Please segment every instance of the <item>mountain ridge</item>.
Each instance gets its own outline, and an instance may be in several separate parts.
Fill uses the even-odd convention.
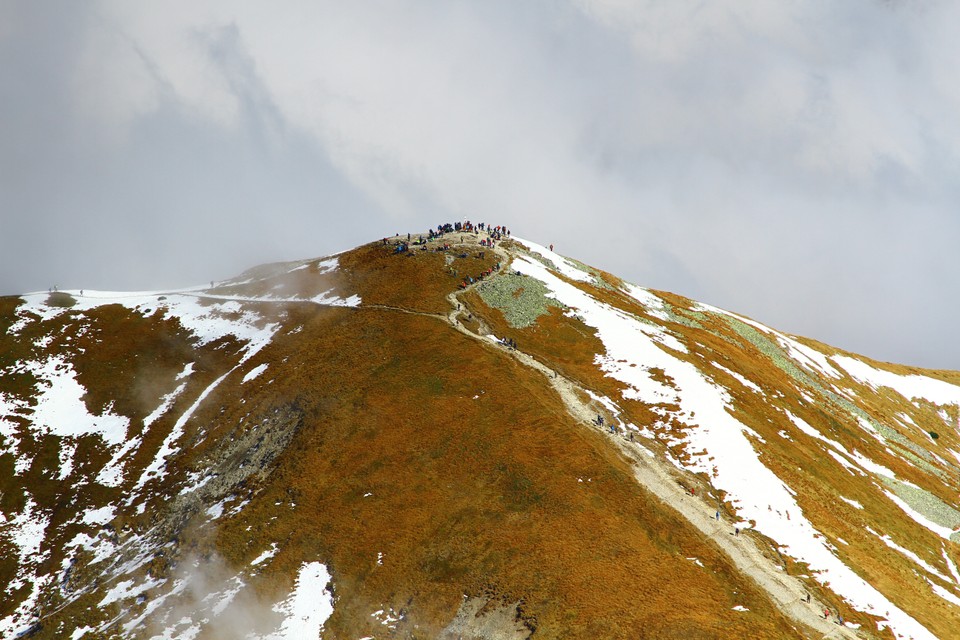
[[[326,637],[493,637],[626,637],[947,637],[958,616],[957,534],[958,410],[958,375],[877,363],[666,292],[647,291],[495,228],[424,234],[425,244],[387,238],[329,258],[265,265],[208,288],[136,294],[50,292],[3,300],[0,490],[0,538],[18,557],[0,566],[12,606],[0,611],[2,634],[90,637],[290,637],[297,615]],[[243,607],[259,614],[237,629],[221,619]],[[330,607],[328,613],[284,614],[302,601]],[[300,597],[300,582],[330,597]],[[25,529],[40,540],[18,546]]]

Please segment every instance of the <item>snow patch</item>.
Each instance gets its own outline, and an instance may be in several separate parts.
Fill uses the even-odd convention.
[[[712,363],[715,367],[729,375],[740,382],[744,386],[753,391],[759,394],[763,392],[760,387],[745,377],[717,363]]]
[[[83,523],[93,525],[103,525],[113,520],[115,516],[115,509],[111,506],[106,506],[98,509],[88,509],[84,514],[81,520]]]
[[[264,363],[257,366],[248,372],[242,379],[242,383],[245,383],[256,378],[261,374],[268,368],[268,364]]]
[[[589,273],[585,272],[577,267],[572,263],[562,256],[545,247],[534,242],[513,237],[513,240],[526,247],[530,252],[538,254],[553,265],[555,270],[571,280],[583,282],[592,282],[593,278]]]
[[[165,395],[161,400],[161,404],[152,412],[148,416],[144,418],[143,424],[145,429],[150,427],[153,423],[168,411],[176,399],[186,387],[187,383],[183,382],[173,391]]]
[[[319,638],[325,622],[333,612],[333,600],[331,592],[328,587],[331,577],[324,565],[318,562],[311,562],[303,565],[299,571],[294,590],[288,598],[274,607],[274,611],[286,616],[278,632],[270,635],[263,640],[299,640],[307,638]]]
[[[938,585],[927,579],[927,581],[931,586],[932,590],[939,596],[945,600],[956,606],[960,606],[960,597],[951,592],[939,585]]]
[[[926,400],[936,405],[960,404],[960,387],[940,380],[920,375],[903,375],[875,368],[859,360],[846,356],[835,355],[830,358],[838,364],[852,377],[858,381],[874,388],[883,387],[891,388],[908,400],[918,398]]]
[[[276,543],[272,543],[270,548],[266,550],[249,563],[254,566],[261,564],[275,556],[278,550],[278,546]]]
[[[42,362],[27,362],[23,367],[38,379],[37,405],[33,409],[31,420],[33,431],[65,437],[76,437],[97,433],[109,445],[116,445],[124,441],[129,423],[129,418],[111,413],[112,405],[107,407],[100,416],[89,413],[83,400],[86,390],[76,379],[76,374],[69,362],[62,356],[53,356]]]
[[[177,450],[174,445],[183,434],[184,426],[202,402],[233,370],[231,370],[219,377],[203,391],[191,407],[182,414],[162,444],[152,463],[144,470],[134,489],[139,489],[150,479],[156,477],[162,478],[165,474],[165,466],[166,458]]]
[[[942,548],[942,554],[950,572],[953,577],[956,584],[960,585],[960,574],[956,565],[947,553],[946,548]]]
[[[133,580],[125,580],[120,582],[106,593],[104,597],[97,606],[102,607],[123,600],[135,597],[157,586],[163,584],[163,580],[148,580],[139,585],[135,585]]]
[[[646,311],[650,315],[661,320],[666,321],[670,320],[664,301],[648,289],[626,283],[622,290],[628,295],[636,300]]]
[[[888,547],[895,550],[911,560],[929,573],[935,575],[950,583],[950,578],[925,561],[912,551],[899,545],[888,535],[881,535],[874,531],[868,526],[867,530],[882,541]]]
[[[850,505],[859,510],[863,510],[864,507],[858,502],[854,500],[841,496],[839,496],[840,499]]]

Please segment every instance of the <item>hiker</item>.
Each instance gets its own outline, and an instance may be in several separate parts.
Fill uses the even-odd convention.
[[[630,432],[629,433],[629,441],[632,442],[634,441],[634,435],[632,431]]]
[[[829,619],[830,615],[830,613],[829,609],[825,609],[824,612],[824,619]]]
[[[841,627],[844,623],[842,616],[838,611],[837,618],[837,624],[841,625]]]
[[[551,244],[549,246],[550,251],[552,252],[554,250],[554,246],[555,245]]]
[[[739,528],[735,528],[735,537],[738,537],[740,532],[740,530]]]
[[[717,521],[721,520],[720,519],[720,514],[719,510],[717,510],[715,516]]]

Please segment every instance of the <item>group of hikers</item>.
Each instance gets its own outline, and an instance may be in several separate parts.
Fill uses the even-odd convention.
[[[470,233],[479,234],[486,231],[487,237],[480,239],[479,243],[481,246],[493,248],[496,242],[510,236],[510,230],[502,225],[491,226],[486,223],[475,224],[469,221],[464,222],[444,223],[428,230],[427,236],[419,235],[415,241],[411,233],[407,233],[405,242],[400,234],[396,234],[393,251],[394,254],[406,253],[410,255],[411,247],[420,246],[421,251],[426,251],[428,242],[441,238],[450,233]],[[446,251],[451,248],[449,242],[435,248],[434,251]],[[387,237],[382,238],[382,244],[386,246],[390,243]],[[465,238],[461,235],[460,242],[465,242]]]
[[[420,246],[420,251],[427,251],[427,240],[421,236],[416,240],[411,242],[409,233],[407,241],[400,240],[395,244],[393,252],[394,254],[403,253],[409,253],[411,250],[411,246]],[[449,243],[445,243],[434,248],[435,251],[448,251],[451,247]],[[387,245],[388,241],[384,237],[382,244]]]
[[[474,283],[482,281],[491,276],[495,272],[499,271],[502,264],[498,261],[494,266],[483,271],[478,275],[476,279],[470,276],[465,277],[458,286],[459,289],[465,289]]]
[[[844,625],[844,621],[842,616],[838,611],[835,617],[836,624],[840,625]],[[829,621],[831,614],[831,610],[824,608],[824,619]],[[806,602],[810,603],[810,597],[808,593]]]
[[[510,231],[506,227],[501,225],[491,226],[486,223],[475,224],[469,221],[448,223],[439,224],[436,230],[430,229],[428,233],[428,238],[432,239],[436,237],[440,237],[447,233],[460,232],[476,232],[487,231],[490,236],[497,240],[510,235]]]
[[[591,421],[595,426],[604,427],[606,423],[603,415],[597,413],[597,417]],[[634,442],[634,432],[625,426],[623,436],[631,442]],[[607,427],[612,435],[619,435],[619,430],[615,424],[611,423]]]
[[[494,227],[487,227],[487,231],[490,236],[492,240],[500,240],[504,237],[510,237],[510,230],[504,226],[498,225]],[[483,230],[483,225],[481,225],[480,230]]]

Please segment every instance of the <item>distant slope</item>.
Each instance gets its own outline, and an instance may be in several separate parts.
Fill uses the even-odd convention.
[[[0,586],[0,637],[355,638],[365,637],[660,638],[950,637],[960,625],[959,535],[960,375],[890,366],[775,331],[746,318],[668,294],[635,287],[526,241],[501,237],[492,248],[477,245],[491,235],[464,231],[395,254],[395,242],[376,242],[330,258],[264,266],[210,287],[166,293],[59,292],[0,298]]]

